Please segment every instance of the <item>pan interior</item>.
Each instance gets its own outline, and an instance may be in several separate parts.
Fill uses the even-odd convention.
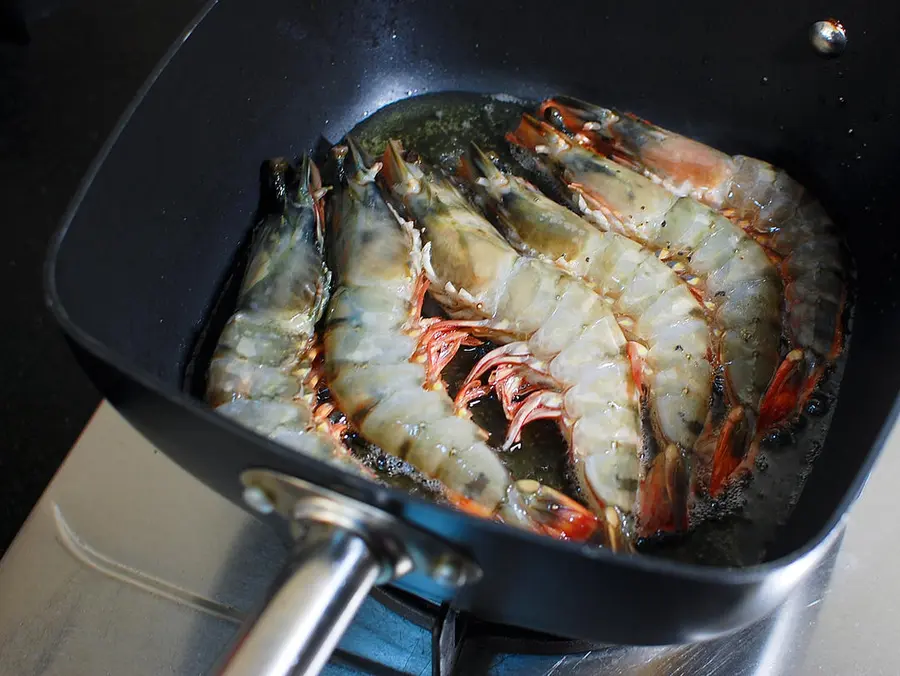
[[[848,350],[844,351],[835,369],[818,389],[813,414],[804,411],[798,423],[764,441],[753,478],[734,484],[719,500],[699,499],[693,508],[698,526],[685,535],[648,538],[638,543],[644,553],[685,561],[722,566],[742,566],[758,563],[795,505],[826,436]],[[397,139],[428,163],[454,174],[462,152],[471,140],[495,156],[503,169],[523,176],[553,194],[552,185],[525,156],[512,149],[503,136],[516,125],[522,113],[534,111],[537,103],[502,94],[489,95],[463,92],[447,92],[410,97],[381,108],[354,127],[350,132],[372,156],[383,152],[388,139]],[[500,456],[514,477],[534,479],[578,497],[574,482],[567,476],[567,449],[556,425],[548,420],[526,426],[522,443]],[[246,246],[236,259],[235,266],[208,321],[209,330],[203,332],[187,371],[186,386],[196,396],[203,397],[205,368],[222,326],[233,309],[235,292],[246,257]],[[413,469],[354,435],[349,440],[352,450],[392,485],[440,501],[438,486],[423,479]],[[477,402],[472,409],[474,421],[491,434],[490,443],[497,449],[502,445],[507,425],[498,401],[493,395]],[[494,347],[490,342],[476,348],[464,348],[444,375],[452,396],[478,358]],[[440,309],[433,302],[426,305],[425,315],[440,315]],[[320,144],[320,163],[327,163],[327,143]]]

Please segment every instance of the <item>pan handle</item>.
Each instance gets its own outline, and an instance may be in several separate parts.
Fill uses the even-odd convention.
[[[242,473],[245,503],[262,515],[276,514],[288,522],[295,543],[291,558],[264,607],[242,629],[235,644],[215,672],[225,676],[286,676],[290,674],[314,675],[321,671],[349,623],[373,586],[391,581],[416,570],[444,588],[448,596],[456,590],[481,578],[481,568],[442,540],[376,507],[302,480],[265,469],[254,469]]]
[[[269,601],[256,618],[246,624],[224,666],[218,671],[224,676],[287,676],[291,674],[317,674],[322,669],[357,610],[384,570],[384,565],[374,555],[361,537],[330,524],[311,524],[304,538],[299,542]]]

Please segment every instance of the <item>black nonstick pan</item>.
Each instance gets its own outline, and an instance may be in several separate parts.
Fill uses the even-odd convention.
[[[900,68],[896,43],[897,7],[862,3],[774,2],[664,6],[645,3],[389,2],[312,2],[222,0],[211,4],[154,73],[96,162],[52,246],[47,269],[47,299],[85,369],[105,395],[140,432],[201,481],[232,501],[268,514],[274,524],[294,523],[298,562],[231,664],[232,673],[285,673],[301,653],[301,665],[313,671],[370,586],[412,571],[396,583],[435,601],[445,600],[481,618],[567,637],[619,643],[654,644],[694,641],[733,630],[770,612],[818,561],[867,477],[895,416],[900,370],[892,365],[900,322],[900,228],[896,228],[897,87],[888,86]],[[246,432],[183,391],[185,369],[254,217],[259,162],[273,155],[299,156],[322,136],[335,141],[370,112],[410,94],[444,90],[505,93],[536,100],[559,92],[624,108],[730,152],[762,157],[784,168],[819,196],[836,222],[843,226],[858,272],[852,344],[830,432],[796,508],[759,565],[738,569],[692,565],[649,557],[627,557],[517,532],[342,473]],[[812,48],[809,27],[836,12],[850,40],[844,54],[827,58]],[[288,638],[282,651],[260,641]]]

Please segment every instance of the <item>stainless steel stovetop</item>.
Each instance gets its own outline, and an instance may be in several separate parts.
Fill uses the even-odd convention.
[[[140,437],[107,403],[100,407],[0,565],[0,675],[204,674],[231,640],[242,619],[264,595],[286,554],[281,542],[268,529],[191,478]],[[510,644],[471,636],[463,643],[456,674],[639,674],[643,675],[764,674],[900,674],[900,576],[895,575],[900,538],[896,477],[900,476],[900,430],[895,430],[864,492],[848,518],[846,533],[822,568],[771,617],[731,637],[699,645],[660,648],[604,647],[562,655],[504,654]],[[432,633],[370,597],[345,636],[327,674],[429,674],[432,668]]]

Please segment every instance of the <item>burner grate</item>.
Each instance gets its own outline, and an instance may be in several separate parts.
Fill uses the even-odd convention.
[[[464,648],[477,646],[481,650],[493,653],[511,653],[541,655],[557,654],[561,655],[591,651],[604,646],[586,641],[567,639],[505,625],[479,620],[464,612],[458,612],[447,604],[437,605],[412,594],[395,589],[378,588],[371,592],[372,598],[385,607],[411,622],[432,632],[432,676],[449,676],[454,673]]]

